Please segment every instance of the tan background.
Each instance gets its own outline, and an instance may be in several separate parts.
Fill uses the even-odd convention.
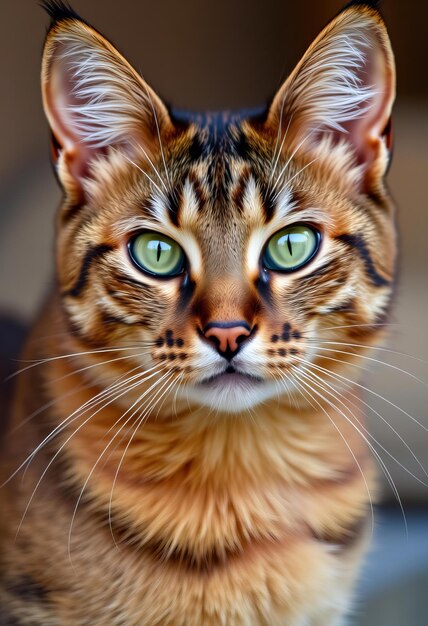
[[[261,104],[273,93],[321,28],[342,6],[341,2],[330,0],[309,0],[300,2],[285,0],[74,0],[73,7],[105,34],[118,46],[166,100],[176,106],[190,109],[246,107]],[[41,106],[39,91],[40,54],[48,19],[35,0],[1,0],[0,46],[1,80],[0,116],[1,132],[0,169],[0,310],[26,321],[31,318],[50,282],[52,263],[52,217],[61,197],[48,161],[48,133]],[[426,33],[428,6],[424,3],[413,4],[413,10],[402,0],[385,0],[384,10],[397,59],[399,93],[395,115],[396,149],[389,180],[399,208],[402,243],[401,279],[398,290],[391,347],[428,361],[428,336],[427,329],[428,207],[426,186],[428,182],[428,40]],[[376,366],[365,383],[409,414],[404,414],[372,394],[367,394],[367,400],[400,434],[428,468],[428,434],[411,419],[421,420],[428,429],[428,389],[394,368],[403,368],[428,381],[428,367],[418,361],[384,352],[378,355],[394,367]],[[387,450],[412,471],[423,477],[402,442],[377,415],[372,414],[371,430]],[[428,491],[385,456],[403,497],[409,499],[426,500]]]

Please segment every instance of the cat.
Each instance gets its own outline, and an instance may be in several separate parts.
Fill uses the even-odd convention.
[[[377,472],[366,434],[355,363],[383,341],[394,286],[396,259],[395,212],[384,180],[391,154],[391,114],[395,93],[394,59],[384,22],[375,5],[355,1],[343,9],[316,39],[267,107],[256,114],[190,114],[172,111],[108,41],[62,1],[43,2],[52,20],[43,51],[42,98],[52,133],[52,159],[65,196],[57,217],[56,285],[32,331],[23,357],[28,361],[17,380],[12,423],[3,454],[1,624],[49,626],[338,626],[350,611],[354,582],[370,538]]]

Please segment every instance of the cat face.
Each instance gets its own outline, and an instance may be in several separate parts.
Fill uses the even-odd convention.
[[[172,114],[105,38],[67,11],[48,32],[43,65],[44,106],[54,135],[54,156],[66,198],[59,217],[57,259],[59,287],[65,316],[77,341],[92,349],[110,347],[136,348],[129,360],[164,379],[171,389],[199,404],[222,411],[239,412],[276,397],[316,398],[316,389],[308,387],[307,368],[332,385],[353,356],[379,340],[391,296],[396,254],[393,216],[383,179],[390,155],[389,120],[395,91],[392,55],[383,23],[377,12],[364,6],[355,6],[342,12],[319,36],[267,109],[256,116],[228,115],[187,116]]]

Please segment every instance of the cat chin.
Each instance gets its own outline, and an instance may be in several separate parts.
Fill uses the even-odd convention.
[[[239,375],[222,375],[211,380],[197,385],[186,387],[184,395],[200,405],[208,407],[218,411],[230,413],[238,413],[252,408],[272,397],[277,396],[277,388],[275,383],[256,379]]]

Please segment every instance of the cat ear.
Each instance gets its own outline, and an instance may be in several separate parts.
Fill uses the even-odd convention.
[[[50,2],[47,7],[54,21],[48,33],[44,48],[42,67],[42,91],[44,108],[53,133],[53,154],[59,176],[66,191],[77,203],[84,194],[84,180],[89,174],[91,162],[112,147],[133,154],[139,145],[144,147],[145,153],[153,155],[153,151],[159,148],[159,133],[167,132],[172,126],[166,107],[159,98],[115,48],[101,35],[83,21],[63,4],[58,2]]]
[[[278,123],[288,127],[287,143],[292,142],[294,149],[309,150],[328,137],[335,143],[342,141],[352,150],[355,162],[361,166],[360,186],[362,192],[368,192],[376,188],[385,173],[389,162],[391,145],[390,124],[391,111],[395,95],[395,72],[393,55],[384,22],[376,9],[365,3],[353,2],[336,17],[321,33],[307,51],[295,69],[274,98],[268,115],[267,124],[278,129]]]

